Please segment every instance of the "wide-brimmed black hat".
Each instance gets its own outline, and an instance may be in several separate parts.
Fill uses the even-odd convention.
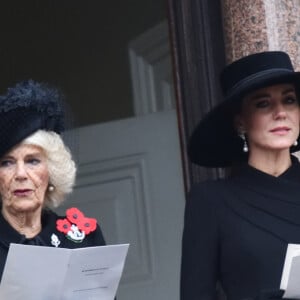
[[[59,90],[44,83],[40,83],[32,80],[18,82],[14,87],[8,88],[6,93],[4,95],[0,95],[0,158],[13,147],[19,143],[24,139],[39,129],[61,133],[64,129],[64,123],[63,98],[62,94]]]
[[[207,167],[224,167],[231,166],[238,162],[247,160],[247,154],[243,152],[243,141],[238,135],[234,125],[234,117],[239,110],[244,96],[248,93],[257,89],[275,84],[284,83],[294,83],[298,91],[300,84],[300,72],[295,72],[289,56],[285,52],[277,51],[269,51],[249,55],[240,59],[225,67],[220,76],[220,80],[224,98],[222,102],[211,110],[200,122],[195,129],[190,138],[188,148],[188,153],[191,161],[199,165]],[[299,142],[297,146],[291,146],[291,153],[300,149]]]

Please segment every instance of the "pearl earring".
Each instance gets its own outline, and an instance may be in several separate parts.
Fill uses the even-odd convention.
[[[54,191],[54,189],[55,189],[53,185],[49,185],[48,188],[49,193],[50,192]]]
[[[296,139],[295,142],[294,141],[293,146],[297,146],[298,145],[298,141]]]
[[[244,141],[243,148],[243,152],[246,153],[249,151],[245,135],[244,133],[240,133],[239,135],[242,140]]]

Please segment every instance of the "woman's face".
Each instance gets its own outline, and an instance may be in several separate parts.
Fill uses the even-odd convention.
[[[299,133],[300,117],[300,111],[295,89],[293,84],[279,84],[259,89],[247,95],[244,99],[241,113],[236,117],[237,125],[246,134],[250,151],[252,153],[259,151],[270,151],[287,149],[291,147],[298,137]]]
[[[39,209],[43,206],[46,191],[48,186],[49,178],[46,156],[44,152],[40,147],[22,144],[14,148],[3,157],[0,161],[0,192],[2,200],[2,210],[14,212],[33,212]]]

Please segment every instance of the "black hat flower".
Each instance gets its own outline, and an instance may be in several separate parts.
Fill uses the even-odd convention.
[[[279,51],[269,51],[249,55],[240,59],[225,67],[220,76],[220,80],[224,98],[222,102],[211,110],[200,122],[195,129],[190,138],[188,146],[188,153],[191,161],[199,165],[207,167],[226,167],[231,166],[235,163],[247,160],[247,154],[243,152],[243,141],[238,135],[234,125],[234,116],[240,109],[243,97],[250,92],[260,88],[275,84],[286,83],[294,83],[297,90],[299,90],[300,82],[300,73],[294,71],[290,58],[287,53]],[[291,152],[298,151],[300,147],[298,142],[298,146],[291,146]]]
[[[63,95],[55,88],[51,87],[47,84],[38,82],[31,80],[18,82],[14,87],[8,88],[6,94],[0,96],[0,157],[31,134],[40,129],[61,133],[64,129],[64,114],[62,106]]]

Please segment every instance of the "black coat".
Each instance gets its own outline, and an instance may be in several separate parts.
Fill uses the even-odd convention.
[[[49,210],[44,210],[42,216],[42,231],[38,235],[33,238],[28,239],[23,235],[20,234],[10,226],[8,222],[4,218],[0,212],[0,277],[1,279],[8,252],[10,243],[14,243],[28,245],[32,245],[47,246],[54,247],[52,240],[53,240],[53,233],[57,237],[60,243],[59,243],[58,247],[63,248],[67,248],[71,249],[76,248],[81,248],[93,246],[99,246],[106,245],[101,231],[98,225],[96,230],[85,236],[81,243],[75,242],[67,238],[65,234],[57,230],[56,225],[56,221],[59,219],[64,219],[64,217],[59,217],[53,212]]]
[[[216,299],[216,282],[220,282],[229,300],[253,299],[271,291],[278,292],[288,243],[300,243],[300,163],[293,158],[293,165],[285,173],[278,177],[270,176],[247,165],[243,166],[240,173],[232,178],[201,183],[192,189],[186,205],[182,252],[181,289],[181,300],[209,300]]]

